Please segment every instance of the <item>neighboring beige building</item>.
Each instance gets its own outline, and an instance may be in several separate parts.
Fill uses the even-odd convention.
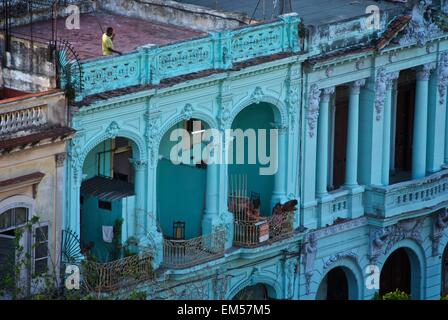
[[[64,176],[66,161],[66,144],[74,132],[67,125],[67,105],[63,91],[53,90],[40,93],[25,93],[6,88],[1,88],[0,95],[0,279],[5,279],[9,275],[26,290],[25,294],[35,291],[36,284],[28,275],[57,272],[60,252],[62,218],[64,195]],[[39,217],[38,223],[34,224],[32,230],[25,233],[20,242],[31,257],[30,267],[21,269],[20,275],[14,273],[11,257],[17,255],[17,247],[14,243],[14,230],[29,221],[34,215]]]

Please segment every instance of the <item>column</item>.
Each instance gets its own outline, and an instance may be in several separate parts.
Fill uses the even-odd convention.
[[[417,77],[416,84],[415,106],[414,119],[413,144],[412,157],[412,179],[419,179],[425,177],[426,173],[426,157],[427,135],[428,96],[429,79],[432,66],[428,64],[417,68],[416,77]]]
[[[359,103],[360,87],[365,85],[365,79],[359,80],[352,83],[349,88],[350,92],[349,100],[348,121],[347,137],[346,160],[346,173],[345,182],[346,186],[352,187],[358,185],[357,177],[358,163],[357,165],[358,157],[358,139],[359,117]]]
[[[326,195],[327,191],[328,163],[328,153],[329,149],[328,144],[329,114],[329,102],[331,94],[334,93],[335,88],[333,87],[322,89],[322,94],[320,102],[318,124],[317,149],[317,173],[316,171],[317,179],[316,192],[318,196]]]
[[[391,138],[391,134],[392,110],[392,100],[393,96],[392,91],[394,84],[395,79],[398,78],[399,73],[389,73],[386,78],[386,88],[384,106],[383,140],[382,145],[383,145],[382,156],[382,166],[381,183],[386,186],[389,185],[390,169]]]
[[[207,165],[206,190],[206,203],[205,214],[203,220],[203,234],[210,234],[213,230],[213,226],[218,218],[218,189],[219,167],[216,163]]]
[[[274,129],[277,129],[278,135],[278,147],[276,151],[274,147],[274,151],[277,153],[275,157],[277,160],[277,171],[275,171],[273,192],[271,202],[271,210],[275,204],[279,202],[281,203],[286,200],[286,185],[287,163],[287,159],[288,155],[287,150],[287,130],[285,125],[281,124],[274,124]],[[273,151],[272,148],[273,146],[271,144],[271,152]]]
[[[135,201],[135,215],[133,221],[129,221],[128,225],[129,227],[129,234],[134,234],[139,240],[145,236],[146,226],[145,227],[146,217],[147,213],[145,207],[145,174],[147,165],[147,161],[131,159],[130,160],[134,167],[134,179]]]

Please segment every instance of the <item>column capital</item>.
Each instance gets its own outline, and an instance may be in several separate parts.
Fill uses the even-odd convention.
[[[273,123],[270,123],[272,128],[275,129],[277,129],[279,134],[286,133],[287,129],[288,129],[288,125],[284,123],[275,122],[271,122]]]
[[[392,90],[394,85],[394,81],[398,79],[399,75],[399,71],[394,71],[396,72],[391,72],[387,74],[386,79],[386,89],[388,90]]]
[[[142,160],[130,158],[129,160],[132,165],[133,165],[135,170],[138,171],[146,169],[147,165],[148,165],[148,161],[146,160]]]
[[[323,88],[321,94],[321,102],[325,102],[323,103],[329,102],[330,98],[330,97],[335,91],[335,87],[333,86],[331,87]]]
[[[359,95],[360,93],[360,88],[364,86],[366,82],[366,79],[361,79],[354,81],[348,84],[348,86],[350,90],[350,94]]]
[[[429,63],[416,67],[415,68],[416,72],[416,76],[417,80],[424,81],[428,81],[431,74],[431,71],[436,67],[435,63]]]

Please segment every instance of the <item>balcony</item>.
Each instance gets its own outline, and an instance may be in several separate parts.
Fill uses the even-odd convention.
[[[220,229],[209,235],[204,235],[188,240],[180,240],[164,239],[163,246],[163,266],[172,269],[178,269],[187,268],[202,263],[222,257],[224,255],[225,245],[225,229]]]
[[[152,264],[153,258],[153,254],[150,252],[144,252],[139,255],[134,255],[117,260],[105,263],[99,263],[92,261],[84,260],[81,265],[84,283],[86,287],[89,291],[102,292],[108,292],[153,279],[155,276]]]
[[[448,170],[445,169],[441,171],[421,179],[408,181],[386,186],[367,186],[365,196],[365,207],[367,213],[381,216],[386,218],[395,216],[406,212],[422,210],[422,209],[435,207],[443,202],[448,200],[448,195],[447,191],[448,185]]]
[[[230,207],[233,212],[235,217],[234,224],[234,236],[233,243],[235,246],[247,248],[255,247],[273,243],[274,242],[287,238],[294,233],[294,211],[289,211],[285,212],[281,211],[275,213],[271,216],[265,217],[257,215],[251,215],[249,208],[250,198],[246,197],[242,197],[230,196],[229,201]]]

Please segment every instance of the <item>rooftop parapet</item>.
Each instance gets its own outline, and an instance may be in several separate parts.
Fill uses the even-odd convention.
[[[202,71],[216,69],[231,69],[234,63],[279,53],[296,52],[300,51],[301,46],[298,34],[298,29],[300,20],[296,13],[281,16],[277,21],[247,26],[236,29],[217,32],[210,32],[207,36],[160,46],[141,46],[134,51],[120,56],[112,56],[81,61],[83,76],[83,92],[77,92],[76,101],[80,101],[86,96],[132,86],[143,85],[158,85],[161,80]]]

